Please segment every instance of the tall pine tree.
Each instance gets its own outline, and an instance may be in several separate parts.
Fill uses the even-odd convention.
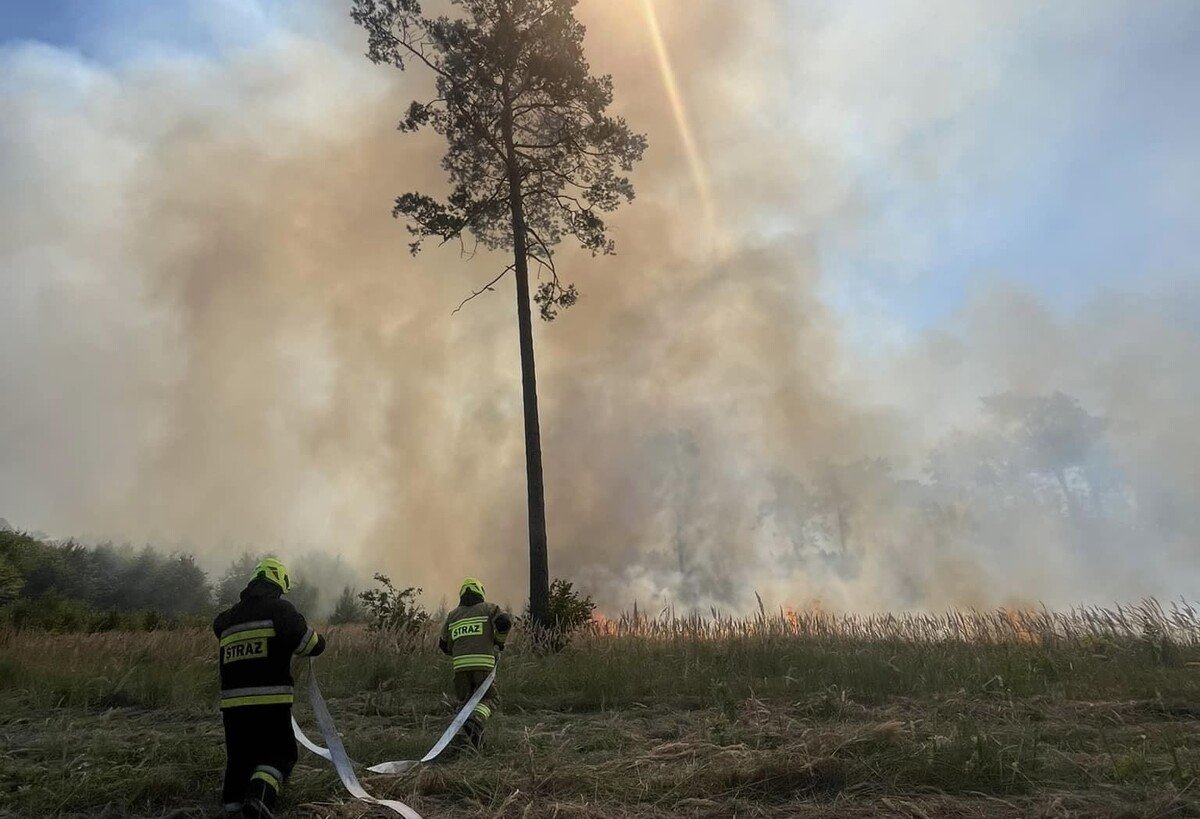
[[[530,612],[536,624],[548,624],[549,581],[544,491],[531,313],[530,266],[534,265],[539,280],[532,300],[546,322],[577,301],[577,289],[560,277],[553,253],[556,244],[569,237],[595,255],[615,251],[602,215],[634,197],[627,175],[647,147],[644,136],[632,132],[622,119],[606,114],[613,95],[611,76],[593,76],[583,53],[584,28],[574,16],[575,0],[449,0],[455,15],[427,16],[417,0],[354,0],[352,19],[367,31],[370,60],[403,69],[415,64],[434,74],[436,94],[432,100],[412,103],[399,129],[411,132],[428,126],[446,139],[448,148],[442,163],[453,189],[444,201],[416,191],[398,197],[393,214],[405,218],[415,239],[411,246],[414,255],[429,237],[444,242],[472,239],[487,248],[512,250],[513,262],[466,300],[488,291],[511,272],[515,279],[524,407],[530,555]]]

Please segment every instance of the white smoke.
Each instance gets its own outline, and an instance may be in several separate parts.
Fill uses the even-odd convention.
[[[585,295],[576,309],[537,329],[553,574],[575,578],[609,607],[639,601],[746,606],[757,589],[769,600],[863,609],[1181,594],[1196,580],[1198,348],[1195,277],[1130,298],[1103,295],[1073,316],[1050,310],[1017,288],[982,292],[949,324],[915,335],[888,314],[886,281],[826,266],[831,255],[885,260],[883,277],[916,278],[933,253],[932,236],[916,228],[1020,168],[1040,140],[1065,139],[1108,78],[1087,51],[1113,49],[1133,8],[1125,4],[924,4],[658,3],[660,18],[731,244],[714,254],[647,39],[632,0],[583,2],[593,66],[615,74],[619,110],[650,137],[651,153],[634,176],[639,198],[613,221],[620,255],[596,261],[564,248],[563,263]],[[268,35],[203,56],[157,54],[113,66],[48,46],[17,44],[0,49],[0,277],[5,295],[0,312],[0,510],[15,523],[56,533],[185,544],[219,564],[243,546],[332,552],[438,594],[463,573],[484,575],[502,599],[521,600],[525,575],[524,477],[515,329],[508,286],[449,313],[499,262],[445,248],[412,260],[389,208],[396,193],[442,186],[435,138],[396,135],[393,122],[423,81],[370,65],[343,10],[309,6],[285,16],[263,12]],[[1102,473],[1124,500],[1117,535],[1064,516],[1047,493],[1006,504],[934,487],[924,468],[947,445],[969,461],[990,429],[979,399],[1009,390],[1045,396],[1061,390],[1107,421]],[[903,208],[892,191],[926,192]]]

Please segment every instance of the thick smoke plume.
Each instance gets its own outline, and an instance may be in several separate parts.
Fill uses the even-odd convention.
[[[1014,286],[979,294],[952,324],[880,351],[849,344],[848,319],[824,299],[826,242],[853,243],[869,205],[851,142],[864,134],[889,175],[965,187],[1020,164],[1027,133],[1000,129],[981,145],[972,130],[1012,83],[1030,83],[1030,116],[1071,114],[1006,63],[1006,48],[1037,32],[1049,54],[1073,38],[1103,44],[1126,10],[1025,4],[896,8],[657,0],[658,17],[713,190],[719,237],[695,188],[637,0],[590,0],[581,4],[594,68],[615,75],[618,108],[652,143],[635,179],[639,198],[613,221],[619,256],[594,260],[564,247],[562,263],[584,292],[579,305],[537,332],[553,575],[574,578],[605,605],[749,606],[757,590],[769,602],[860,609],[1096,601],[1194,589],[1200,501],[1200,295],[1192,279],[1158,295],[1104,296],[1072,316],[1050,310]],[[397,135],[394,122],[424,81],[368,64],[359,32],[337,12],[309,10],[256,42],[208,57],[151,55],[112,67],[41,45],[13,45],[0,54],[0,276],[5,296],[0,311],[0,510],[13,523],[65,535],[143,539],[195,549],[214,564],[228,563],[246,544],[300,553],[319,548],[441,596],[466,572],[488,578],[495,597],[519,604],[526,576],[523,437],[511,283],[450,313],[501,261],[448,247],[413,258],[389,205],[397,193],[442,185],[436,139]],[[899,258],[921,254],[897,235]],[[1084,436],[1069,452],[1055,442]]]

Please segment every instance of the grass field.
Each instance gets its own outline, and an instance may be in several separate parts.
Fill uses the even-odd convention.
[[[501,663],[501,712],[492,721],[487,749],[399,777],[360,776],[373,794],[401,798],[429,817],[910,816],[1200,816],[1200,618],[1184,605],[1164,611],[1150,602],[1139,607],[1058,614],[1043,612],[864,618],[784,612],[741,620],[710,618],[605,621],[560,654],[541,658],[517,637]],[[0,812],[13,816],[219,816],[217,794],[223,757],[215,684],[214,639],[203,630],[64,635],[0,632]],[[330,649],[315,666],[351,757],[364,764],[419,755],[436,738],[454,710],[446,696],[449,672],[429,633],[407,647],[354,626],[330,631]],[[304,752],[285,795],[284,816],[381,816],[347,797],[328,764]],[[296,716],[317,735],[303,696]]]

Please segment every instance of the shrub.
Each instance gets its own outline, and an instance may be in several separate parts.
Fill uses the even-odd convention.
[[[429,619],[429,613],[415,601],[422,589],[411,587],[396,589],[387,575],[377,573],[373,577],[383,588],[365,591],[357,594],[366,610],[370,630],[410,636],[417,634]]]
[[[49,594],[36,599],[21,599],[0,608],[0,627],[20,631],[44,631],[61,633],[78,632],[87,633],[117,631],[126,632],[208,626],[208,616],[188,614],[167,616],[154,609],[138,610],[98,609],[81,600],[68,598],[55,594]]]
[[[0,606],[8,603],[18,598],[24,586],[24,578],[18,568],[0,552]]]
[[[96,613],[83,601],[68,599],[56,594],[47,594],[36,600],[22,599],[4,608],[3,613],[6,624],[18,631],[32,629],[64,632],[89,630]]]
[[[590,596],[585,596],[574,590],[571,582],[557,578],[551,585],[549,601],[550,619],[555,628],[573,633],[584,627],[591,621],[595,606]]]
[[[551,583],[548,609],[550,624],[548,629],[533,628],[528,605],[522,623],[531,630],[535,644],[544,649],[556,652],[566,647],[574,636],[591,622],[595,606],[590,596],[583,595],[574,589],[571,581],[556,579]]]
[[[329,618],[329,624],[338,625],[367,622],[369,618],[366,610],[355,589],[349,586],[345,586],[342,591]]]

